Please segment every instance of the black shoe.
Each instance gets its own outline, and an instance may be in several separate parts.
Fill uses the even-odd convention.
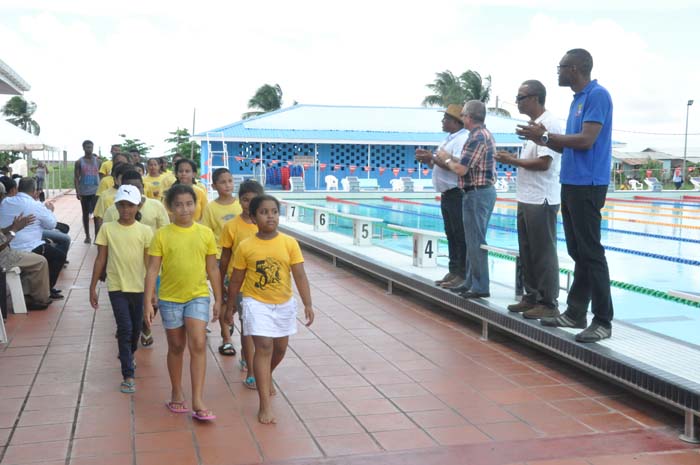
[[[64,299],[64,296],[62,294],[58,293],[56,293],[52,291],[51,293],[50,291],[50,299],[53,300],[60,300]]]
[[[452,288],[448,289],[449,291],[454,293],[459,294],[466,292],[470,291],[469,290],[467,287],[463,286],[456,288]]]
[[[465,291],[467,292],[461,292],[459,293],[460,297],[467,299],[485,298],[490,297],[490,293],[481,293],[469,291]]]
[[[57,289],[55,288],[51,288],[50,291],[52,293],[58,294],[62,294],[62,290]]]
[[[600,341],[611,337],[611,328],[603,326],[595,321],[593,321],[585,330],[575,336],[575,340],[578,342],[587,343],[592,343]]]

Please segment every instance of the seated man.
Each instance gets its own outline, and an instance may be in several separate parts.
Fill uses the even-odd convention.
[[[49,268],[49,279],[51,291],[51,298],[57,299],[62,298],[60,291],[54,287],[67,256],[56,247],[45,242],[42,238],[43,229],[54,229],[56,225],[56,219],[53,213],[53,204],[48,202],[44,205],[36,200],[36,184],[34,179],[26,177],[20,180],[17,195],[5,199],[0,210],[0,228],[5,228],[11,225],[15,217],[22,215],[27,216],[33,215],[37,220],[17,233],[12,243],[12,249],[27,252],[33,252],[46,258]]]
[[[50,303],[50,292],[48,264],[45,258],[36,254],[11,250],[9,245],[18,232],[36,219],[32,216],[20,216],[15,218],[10,226],[0,230],[0,269],[8,270],[14,267],[20,267],[22,286],[26,305],[29,310],[42,310],[47,308]],[[2,201],[5,197],[5,186],[0,182],[0,209],[2,209]]]

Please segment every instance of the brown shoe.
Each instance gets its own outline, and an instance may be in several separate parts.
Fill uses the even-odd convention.
[[[441,285],[443,283],[453,280],[456,276],[457,275],[450,273],[452,272],[448,272],[443,278],[434,282],[437,286]]]
[[[508,311],[513,312],[524,312],[531,309],[535,307],[535,304],[525,300],[521,300],[521,301],[515,304],[508,305],[507,307]]]
[[[523,317],[527,319],[553,318],[554,318],[560,315],[560,313],[558,309],[539,304],[537,304],[529,310],[528,310],[523,313]]]
[[[442,283],[440,287],[447,289],[453,289],[458,288],[464,286],[466,281],[462,278],[458,276],[454,279],[450,281]]]

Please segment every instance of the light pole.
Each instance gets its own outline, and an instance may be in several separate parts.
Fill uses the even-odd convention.
[[[686,168],[687,148],[688,126],[689,109],[693,104],[695,100],[688,100],[687,103],[686,114],[685,137],[684,146],[683,169],[682,176],[684,184],[685,182],[686,172]]]

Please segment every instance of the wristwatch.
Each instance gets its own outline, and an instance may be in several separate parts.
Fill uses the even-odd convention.
[[[449,159],[445,160],[445,164],[448,165],[452,162],[452,158],[447,158]]]
[[[547,144],[549,140],[549,136],[548,131],[546,131],[542,134],[541,138],[541,142],[545,145]]]
[[[16,232],[11,230],[7,232],[9,233],[7,234],[9,234],[11,238],[10,240],[14,239],[16,236]]]

